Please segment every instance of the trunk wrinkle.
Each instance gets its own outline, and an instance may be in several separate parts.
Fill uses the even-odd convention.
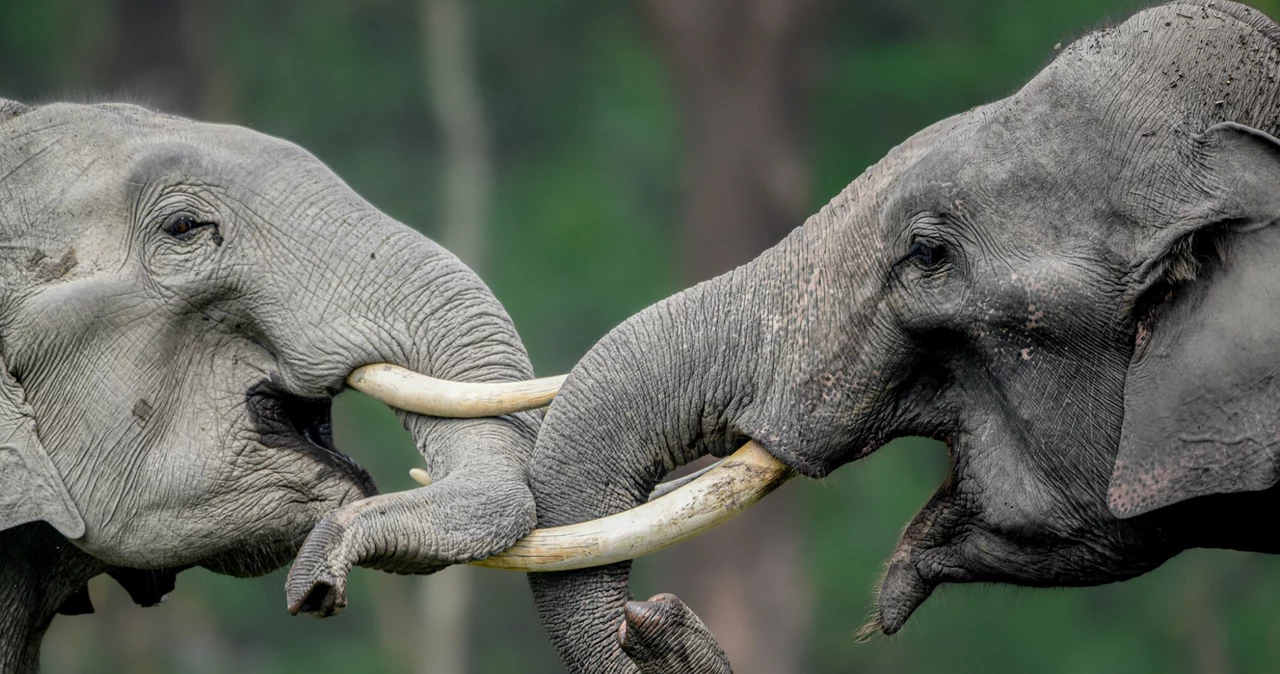
[[[669,472],[704,455],[727,456],[746,440],[736,421],[753,387],[746,383],[752,373],[733,368],[745,353],[738,322],[744,311],[736,274],[728,274],[685,291],[634,317],[602,339],[573,370],[552,407],[537,443],[530,476],[542,528],[570,524],[613,514],[645,502],[660,479]],[[640,672],[617,641],[626,606],[632,598],[628,585],[630,561],[605,567],[569,572],[529,574],[542,622],[570,672]],[[720,648],[706,632],[680,632],[684,654],[710,652]],[[728,345],[720,342],[727,335],[734,341]]]

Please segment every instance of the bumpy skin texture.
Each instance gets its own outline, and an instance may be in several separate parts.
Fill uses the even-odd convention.
[[[237,127],[203,124],[124,105],[51,104],[34,108],[0,100],[0,397],[0,533],[7,549],[42,547],[78,551],[75,574],[5,555],[0,574],[40,601],[9,603],[0,620],[1,652],[33,653],[53,611],[84,612],[90,608],[82,577],[110,570],[140,603],[158,602],[178,570],[195,565],[234,575],[259,575],[285,564],[313,532],[289,581],[290,604],[329,615],[343,606],[346,571],[355,564],[406,572],[426,572],[500,551],[533,527],[535,511],[525,472],[540,416],[527,414],[495,419],[446,420],[401,413],[436,483],[430,487],[363,500],[376,492],[366,472],[332,446],[328,404],[354,368],[372,362],[392,362],[432,376],[462,381],[516,381],[533,376],[525,352],[505,311],[475,274],[439,246],[374,209],[316,159],[292,144]]]
[[[624,619],[619,628],[618,641],[624,651],[638,667],[641,674],[665,674],[671,672],[683,672],[687,674],[732,674],[732,669],[722,649],[705,647],[715,644],[715,638],[697,616],[675,596],[670,594],[658,594],[645,602],[631,601],[624,608]]]
[[[1213,367],[1231,360],[1231,349],[1253,349],[1247,363],[1274,365],[1274,320],[1239,328],[1271,301],[1264,291],[1222,305],[1229,284],[1273,287],[1280,245],[1269,226],[1280,217],[1280,146],[1272,136],[1280,123],[1280,29],[1254,9],[1222,3],[1160,6],[1080,39],[1011,97],[943,120],[895,148],[780,244],[743,267],[659,303],[625,322],[599,342],[575,368],[546,418],[530,468],[540,525],[558,525],[606,515],[641,502],[660,475],[703,454],[723,455],[750,437],[802,474],[818,478],[898,437],[917,434],[947,441],[952,462],[948,478],[909,526],[891,559],[879,594],[875,626],[891,634],[944,582],[1002,582],[1033,586],[1088,585],[1122,580],[1149,571],[1183,549],[1195,546],[1274,550],[1277,542],[1241,515],[1274,502],[1276,471],[1267,454],[1280,428],[1275,378]],[[542,621],[572,672],[637,672],[615,637],[629,598],[626,564],[599,569],[529,576]],[[1232,433],[1233,384],[1247,382],[1250,447]],[[1185,447],[1162,463],[1163,418]],[[679,630],[671,635],[678,651],[696,650],[699,637]],[[1232,465],[1213,481],[1192,479],[1214,461]],[[1201,347],[1190,354],[1170,346],[1192,336]],[[1122,512],[1139,499],[1168,507]],[[1127,473],[1116,464],[1123,453],[1133,453]],[[1180,396],[1176,405],[1160,399],[1170,389]]]

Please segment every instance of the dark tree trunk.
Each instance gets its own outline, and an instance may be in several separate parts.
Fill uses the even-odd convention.
[[[825,0],[640,0],[677,85],[685,141],[684,272],[689,283],[716,276],[754,257],[801,224],[806,214],[808,181],[804,142],[812,55],[817,46]],[[792,490],[784,490],[728,525],[668,553],[659,588],[677,594],[702,617],[719,640],[739,674],[801,672],[810,604],[801,566],[801,540]]]
[[[230,117],[230,84],[218,60],[218,5],[216,0],[116,0],[111,11],[112,37],[83,69],[95,75],[95,88],[109,100],[138,103],[161,111],[217,121]],[[162,609],[140,609],[114,581],[95,579],[93,599],[98,614],[61,627],[70,631],[80,630],[74,639],[63,639],[63,643],[93,642],[103,662],[128,663],[131,671],[145,674],[162,670],[166,652],[171,654],[191,645],[183,635],[172,635],[169,624],[191,624],[202,619],[203,608],[197,598],[180,596]],[[211,625],[201,635],[202,643],[222,644],[224,637]]]
[[[485,275],[488,242],[487,213],[492,174],[489,132],[476,68],[470,5],[460,0],[420,0],[420,12],[426,89],[444,147],[445,180],[437,201],[443,205],[440,242],[476,272]],[[422,634],[414,635],[421,647],[415,671],[425,674],[464,674],[470,670],[471,619],[476,569],[458,565],[419,580],[419,620]]]
[[[221,121],[229,118],[231,103],[229,79],[216,58],[219,52],[217,0],[117,0],[113,14],[113,39],[107,43],[105,52],[97,64],[98,79],[113,98],[121,98],[167,112],[196,117],[209,121]]]

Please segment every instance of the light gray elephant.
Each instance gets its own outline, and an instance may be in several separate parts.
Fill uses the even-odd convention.
[[[85,581],[108,571],[142,604],[156,603],[180,569],[195,566],[244,577],[283,566],[312,532],[289,578],[290,610],[328,615],[343,608],[346,573],[353,564],[404,572],[426,572],[500,551],[533,527],[536,510],[527,483],[527,463],[541,415],[531,412],[486,419],[443,419],[400,412],[435,482],[431,487],[361,500],[376,491],[366,472],[333,447],[329,402],[359,365],[387,362],[447,380],[499,382],[529,379],[532,367],[508,316],[479,278],[447,251],[370,206],[314,157],[288,143],[238,127],[204,124],[119,104],[28,106],[0,99],[0,513],[0,671],[34,670],[40,639],[55,614],[91,611]]]
[[[887,565],[871,629],[894,634],[943,583],[1000,582],[1034,586],[1092,585],[1132,578],[1195,546],[1280,551],[1280,539],[1256,519],[1275,508],[1280,476],[1280,325],[1275,304],[1280,288],[1280,75],[1280,27],[1256,10],[1231,2],[1177,3],[1148,10],[1077,40],[1012,96],[943,120],[902,143],[774,248],[740,268],[656,304],[607,334],[575,367],[544,421],[530,469],[540,526],[559,526],[605,516],[643,503],[663,473],[705,454],[723,456],[747,442],[799,474],[819,478],[903,435],[946,440],[952,468],[937,492],[907,529]],[[530,575],[541,619],[571,672],[724,672],[729,665],[695,617],[671,598],[630,604],[627,562],[599,568]],[[760,490],[777,483],[742,472],[741,484]]]

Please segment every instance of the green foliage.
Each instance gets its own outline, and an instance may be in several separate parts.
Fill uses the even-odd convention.
[[[681,142],[670,79],[636,8],[629,2],[476,0],[470,3],[496,171],[486,278],[513,316],[541,374],[561,373],[615,323],[677,289]],[[1280,576],[1271,558],[1216,552],[1191,553],[1136,581],[1102,588],[1050,592],[986,587],[947,588],[897,637],[858,645],[853,635],[872,606],[875,582],[905,523],[927,499],[946,471],[946,454],[934,443],[906,440],[820,483],[795,483],[803,504],[807,572],[813,591],[809,672],[1163,672],[1272,671],[1280,661]],[[440,212],[440,140],[428,103],[418,7],[408,0],[236,0],[216,5],[200,48],[212,51],[227,119],[301,143],[387,213],[434,235]],[[869,0],[836,4],[826,23],[809,133],[816,209],[897,143],[928,124],[1014,90],[1051,58],[1054,45],[1136,8],[1136,0],[1021,2],[1016,0]],[[282,574],[238,581],[194,570],[182,576],[172,602],[162,609],[137,609],[105,579],[92,585],[99,616],[58,619],[45,647],[49,672],[304,672],[409,671],[420,656],[413,618],[418,586],[410,579],[356,570],[346,613],[324,623],[286,616]],[[93,96],[115,32],[113,3],[87,0],[0,3],[0,95],[27,100]],[[475,672],[554,672],[560,669],[540,632],[522,576],[475,570],[473,662]],[[384,490],[409,488],[406,469],[417,462],[412,444],[388,410],[357,394],[346,394],[335,410],[340,445],[368,467]],[[148,34],[161,61],[184,37]],[[636,587],[650,589],[652,560],[638,562]],[[1280,18],[1280,1],[1254,3]]]

